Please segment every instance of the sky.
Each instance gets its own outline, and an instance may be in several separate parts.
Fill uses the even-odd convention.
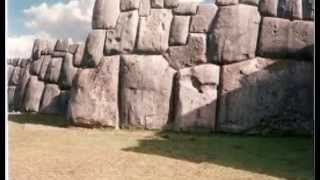
[[[75,42],[84,42],[91,27],[91,20],[92,12],[95,0],[7,0],[7,20],[8,24],[7,29],[8,29],[7,46],[7,56],[10,57],[22,57],[20,58],[30,57],[30,55],[34,39],[39,38],[47,39],[53,43],[58,39],[71,38]],[[213,1],[211,0],[180,0],[180,2],[187,1],[204,2]]]

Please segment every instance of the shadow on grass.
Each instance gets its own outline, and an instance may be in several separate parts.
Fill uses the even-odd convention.
[[[38,124],[50,126],[59,127],[66,127],[73,126],[73,125],[72,121],[67,120],[63,115],[52,115],[28,113],[24,113],[20,115],[9,115],[8,119],[10,121],[22,124]]]
[[[311,137],[274,137],[244,136],[224,134],[198,135],[180,134],[169,132],[161,132],[157,134],[158,138],[141,140],[138,146],[124,149],[122,150],[133,152],[163,156],[198,163],[206,162],[249,171],[289,179],[313,179],[313,141]]]

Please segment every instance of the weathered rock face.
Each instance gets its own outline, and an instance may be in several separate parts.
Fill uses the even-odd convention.
[[[216,5],[212,4],[208,5],[207,4],[203,5],[202,4],[198,5],[198,10],[196,15],[194,16],[192,16],[190,28],[190,32],[197,33],[204,33],[208,32],[212,30],[212,24],[218,10],[218,8]]]
[[[116,25],[117,20],[120,13],[120,0],[96,0],[95,3],[93,11],[92,22],[92,28],[95,29],[110,29],[115,27]]]
[[[44,56],[41,56],[39,59],[32,62],[31,63],[30,73],[33,75],[34,75],[38,76],[40,73],[41,67],[43,62]]]
[[[57,41],[54,49],[55,51],[68,52],[69,46],[74,43],[72,41],[69,37],[68,39],[58,40]]]
[[[190,68],[181,69],[177,76],[176,88],[175,101],[175,112],[174,129],[177,130],[188,131],[192,131],[200,129],[204,129],[214,131],[215,125],[216,106],[217,96],[217,87],[219,83],[219,76],[220,70],[219,66],[215,65],[208,64],[204,64]]]
[[[41,104],[40,108],[40,112],[43,113],[54,114],[58,114],[60,113],[59,100],[60,90],[58,85],[54,84],[46,84],[45,87]]]
[[[279,0],[278,5],[278,17],[282,18],[295,19],[301,19],[303,18],[302,7],[302,0]]]
[[[210,51],[212,54],[213,62],[216,63],[225,64],[245,60],[250,59],[255,57],[256,48],[258,36],[260,17],[257,7],[253,6],[245,5],[237,5],[233,6],[224,6],[219,9],[217,16],[217,21],[213,27],[213,31],[210,38]]]
[[[165,56],[171,67],[175,68],[173,69],[178,69],[195,65],[207,62],[206,53],[207,42],[206,35],[204,34],[195,34],[191,33],[189,36],[188,44],[185,46],[171,46],[168,50],[167,54]]]
[[[24,100],[26,92],[26,89],[31,75],[30,74],[30,64],[28,64],[22,71],[21,75],[20,73],[19,83],[16,87],[16,89],[14,101],[14,109],[20,111],[24,109]]]
[[[312,85],[313,79],[312,63],[287,60],[273,60],[261,58],[256,59],[230,65],[226,65],[222,67],[222,90],[220,96],[220,106],[218,114],[218,130],[226,132],[243,133],[258,133],[283,132],[301,134],[308,134],[312,132],[313,116],[312,108],[313,96],[313,89]]]
[[[99,63],[101,59],[103,56],[103,51],[106,33],[106,30],[92,30],[88,35],[86,42],[86,44],[84,56],[81,66],[86,67],[96,67]]]
[[[78,48],[77,49],[77,50],[74,55],[73,63],[75,67],[80,67],[82,63],[82,61],[84,54],[85,46],[86,45],[80,44]]]
[[[169,42],[170,45],[185,45],[187,42],[187,40],[189,32],[190,16],[174,16],[171,27]]]
[[[48,41],[46,40],[36,39],[34,42],[32,52],[32,59],[39,59],[42,53],[47,53],[48,49]]]
[[[257,6],[259,5],[260,0],[240,0],[240,3],[245,4]]]
[[[8,96],[8,105],[9,111],[13,111],[14,109],[14,100],[15,96],[16,86],[9,86],[7,90]]]
[[[27,112],[38,112],[39,110],[41,99],[43,93],[44,87],[44,83],[40,81],[39,81],[37,76],[31,76],[29,81],[27,85],[27,88],[25,93],[24,104],[24,110]]]
[[[220,6],[235,5],[239,3],[239,0],[216,0],[216,4]]]
[[[278,0],[261,0],[260,3],[260,10],[259,8],[261,15],[268,16],[276,17],[277,16],[278,8]]]
[[[76,69],[73,65],[73,55],[69,53],[67,53],[64,59],[61,69],[61,71],[59,79],[59,85],[61,89],[65,90],[69,90],[72,86],[73,81],[75,76],[77,72],[77,67]]]
[[[192,2],[180,2],[177,7],[173,9],[173,13],[179,15],[195,15],[197,11],[197,7],[198,3]]]
[[[119,118],[118,111],[118,86],[119,64],[120,63],[119,56],[109,56],[107,57],[103,57],[99,66],[95,69],[82,69],[76,77],[75,82],[71,90],[71,96],[69,101],[68,112],[68,118],[72,119],[75,124],[83,126],[105,126],[118,127]]]
[[[121,58],[120,83],[121,81],[120,102],[121,127],[126,128],[136,128],[159,129],[165,128],[166,125],[169,119],[169,110],[173,79],[175,72],[168,64],[164,58],[160,55],[138,56],[140,55],[123,55]]]
[[[179,0],[164,0],[164,7],[167,8],[174,8],[178,6],[179,4]]]
[[[63,59],[61,58],[51,58],[51,60],[47,68],[46,74],[45,77],[45,81],[51,83],[58,83],[60,75],[62,65],[63,61]]]
[[[42,62],[38,78],[43,81],[44,81],[47,70],[49,65],[51,61],[51,56],[49,55],[45,55],[43,59],[43,62]]]
[[[9,82],[13,74],[15,68],[13,68],[15,67],[11,65],[7,65],[7,79]]]
[[[126,11],[138,9],[139,7],[140,0],[121,0],[120,7],[121,11]]]
[[[68,46],[68,52],[74,55],[76,53],[79,46],[79,44],[72,44]]]
[[[19,80],[21,69],[20,67],[16,66],[13,71],[11,78],[9,81],[9,85],[17,85],[19,84]]]
[[[315,1],[313,0],[304,0],[302,1],[303,11],[303,19],[309,20],[313,20],[314,18],[315,5]]]
[[[151,7],[154,8],[163,8],[164,6],[164,0],[151,0]]]
[[[139,18],[138,12],[139,11],[135,10],[134,11],[130,11],[121,13],[117,25],[115,29],[109,30],[107,32],[105,44],[104,48],[105,54],[110,55],[110,54],[125,53],[132,52],[134,48],[136,40],[138,26]]]
[[[172,15],[171,10],[167,9],[151,9],[151,13],[150,16],[146,17],[141,17],[140,20],[139,30],[138,35],[137,50],[142,52],[155,53],[160,53],[164,52],[168,49],[169,43],[168,44],[169,37],[170,27],[172,19]]]
[[[145,17],[150,15],[151,5],[151,4],[150,0],[140,0],[139,12],[139,16],[141,16]]]

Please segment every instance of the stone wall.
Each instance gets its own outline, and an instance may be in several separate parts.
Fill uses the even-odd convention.
[[[45,40],[35,40],[31,58],[23,66],[16,60],[9,60],[9,98],[10,110],[30,111],[43,113],[64,114],[77,125],[90,127],[105,126],[117,128],[171,129],[178,131],[216,131],[253,134],[278,132],[282,133],[311,134],[313,127],[313,89],[314,3],[308,0],[217,0],[212,4],[180,3],[176,0],[96,0],[92,20],[92,30],[88,35],[85,45],[73,44],[68,40],[58,40],[53,49]]]

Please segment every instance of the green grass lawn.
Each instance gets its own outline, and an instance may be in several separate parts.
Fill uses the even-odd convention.
[[[276,177],[288,179],[313,179],[313,141],[312,137],[299,136],[295,137],[263,136],[248,136],[224,134],[186,134],[180,133],[151,131],[153,135],[149,137],[147,136],[136,138],[131,134],[135,132],[128,130],[120,130],[120,131],[101,129],[84,129],[82,134],[81,130],[77,135],[80,140],[73,147],[81,146],[102,147],[114,147],[120,151],[125,152],[132,152],[140,154],[153,155],[186,161],[193,163],[203,163],[214,164],[257,173],[265,174]],[[62,127],[71,127],[70,132],[72,129],[72,123],[67,121],[63,117],[46,115],[25,114],[23,115],[9,115],[10,121],[19,124],[41,124],[49,126]],[[85,135],[89,130],[97,134],[94,136]],[[57,140],[60,135],[55,135]],[[16,131],[14,126],[12,131]],[[142,132],[151,132],[145,131],[139,130]],[[19,135],[17,132],[15,136]]]

